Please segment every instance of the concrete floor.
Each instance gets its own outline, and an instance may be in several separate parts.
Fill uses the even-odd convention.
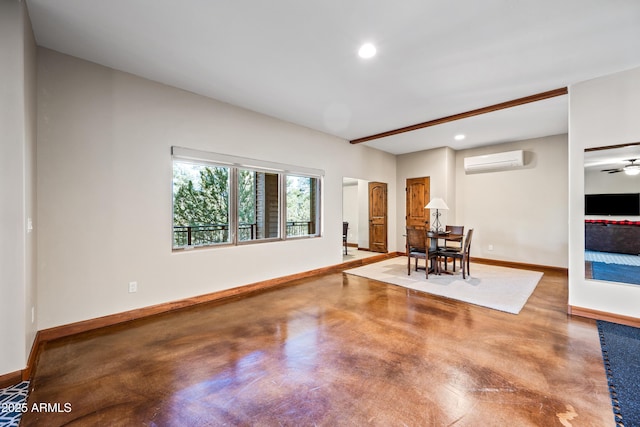
[[[595,321],[566,315],[567,279],[563,274],[547,272],[518,316],[337,272],[300,280],[260,293],[197,306],[47,342],[37,362],[28,403],[59,403],[62,411],[28,412],[23,415],[22,426],[132,426],[305,425],[446,426],[615,426]]]

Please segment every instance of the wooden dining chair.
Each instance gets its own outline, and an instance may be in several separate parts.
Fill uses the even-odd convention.
[[[426,276],[428,279],[429,267],[429,262],[431,261],[434,267],[437,263],[437,251],[433,250],[429,250],[427,243],[426,232],[425,228],[407,227],[406,230],[406,251],[408,259],[407,262],[407,270],[409,276],[411,273],[411,258],[415,259],[415,270],[419,270],[418,261],[420,259],[425,259],[425,266]]]
[[[445,264],[447,258],[451,258],[460,260],[461,267],[463,279],[465,279],[469,272],[470,264],[469,260],[470,256],[470,250],[473,233],[473,229],[469,229],[465,238],[462,243],[462,251],[449,251],[445,249],[438,251],[439,257],[445,258]]]
[[[438,248],[441,251],[458,252],[462,252],[462,239],[451,240],[444,238],[444,246]],[[448,234],[462,236],[464,235],[464,226],[446,225],[445,230]],[[453,264],[453,271],[455,272],[456,265],[455,258],[452,258]],[[445,257],[444,261],[445,265],[445,270],[447,270],[447,260]]]
[[[343,236],[342,234],[344,250],[344,255],[347,255],[347,246],[348,248],[347,240],[349,223],[345,221],[344,223],[343,221]]]

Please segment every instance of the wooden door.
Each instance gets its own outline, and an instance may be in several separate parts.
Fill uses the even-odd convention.
[[[411,178],[406,180],[406,227],[423,227],[427,229],[430,227],[429,218],[430,210],[424,208],[430,201],[430,177],[422,177],[418,178]]]
[[[368,186],[369,200],[369,248],[371,251],[387,253],[387,184],[378,182],[369,182]]]

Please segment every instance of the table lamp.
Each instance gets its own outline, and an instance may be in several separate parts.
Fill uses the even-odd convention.
[[[448,210],[448,207],[442,198],[433,198],[425,207],[425,209],[436,209],[436,211],[433,215],[435,218],[433,225],[432,231],[439,233],[443,230],[440,223],[439,218],[441,214],[438,210]]]

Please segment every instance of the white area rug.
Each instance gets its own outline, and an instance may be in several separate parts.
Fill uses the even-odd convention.
[[[413,261],[411,275],[407,275],[407,257],[398,257],[345,271],[345,273],[368,278],[404,287],[458,300],[518,315],[544,274],[539,272],[479,264],[472,264],[470,269],[472,274],[463,280],[459,269],[452,275],[440,275],[430,274],[427,281],[424,270],[415,271]]]

